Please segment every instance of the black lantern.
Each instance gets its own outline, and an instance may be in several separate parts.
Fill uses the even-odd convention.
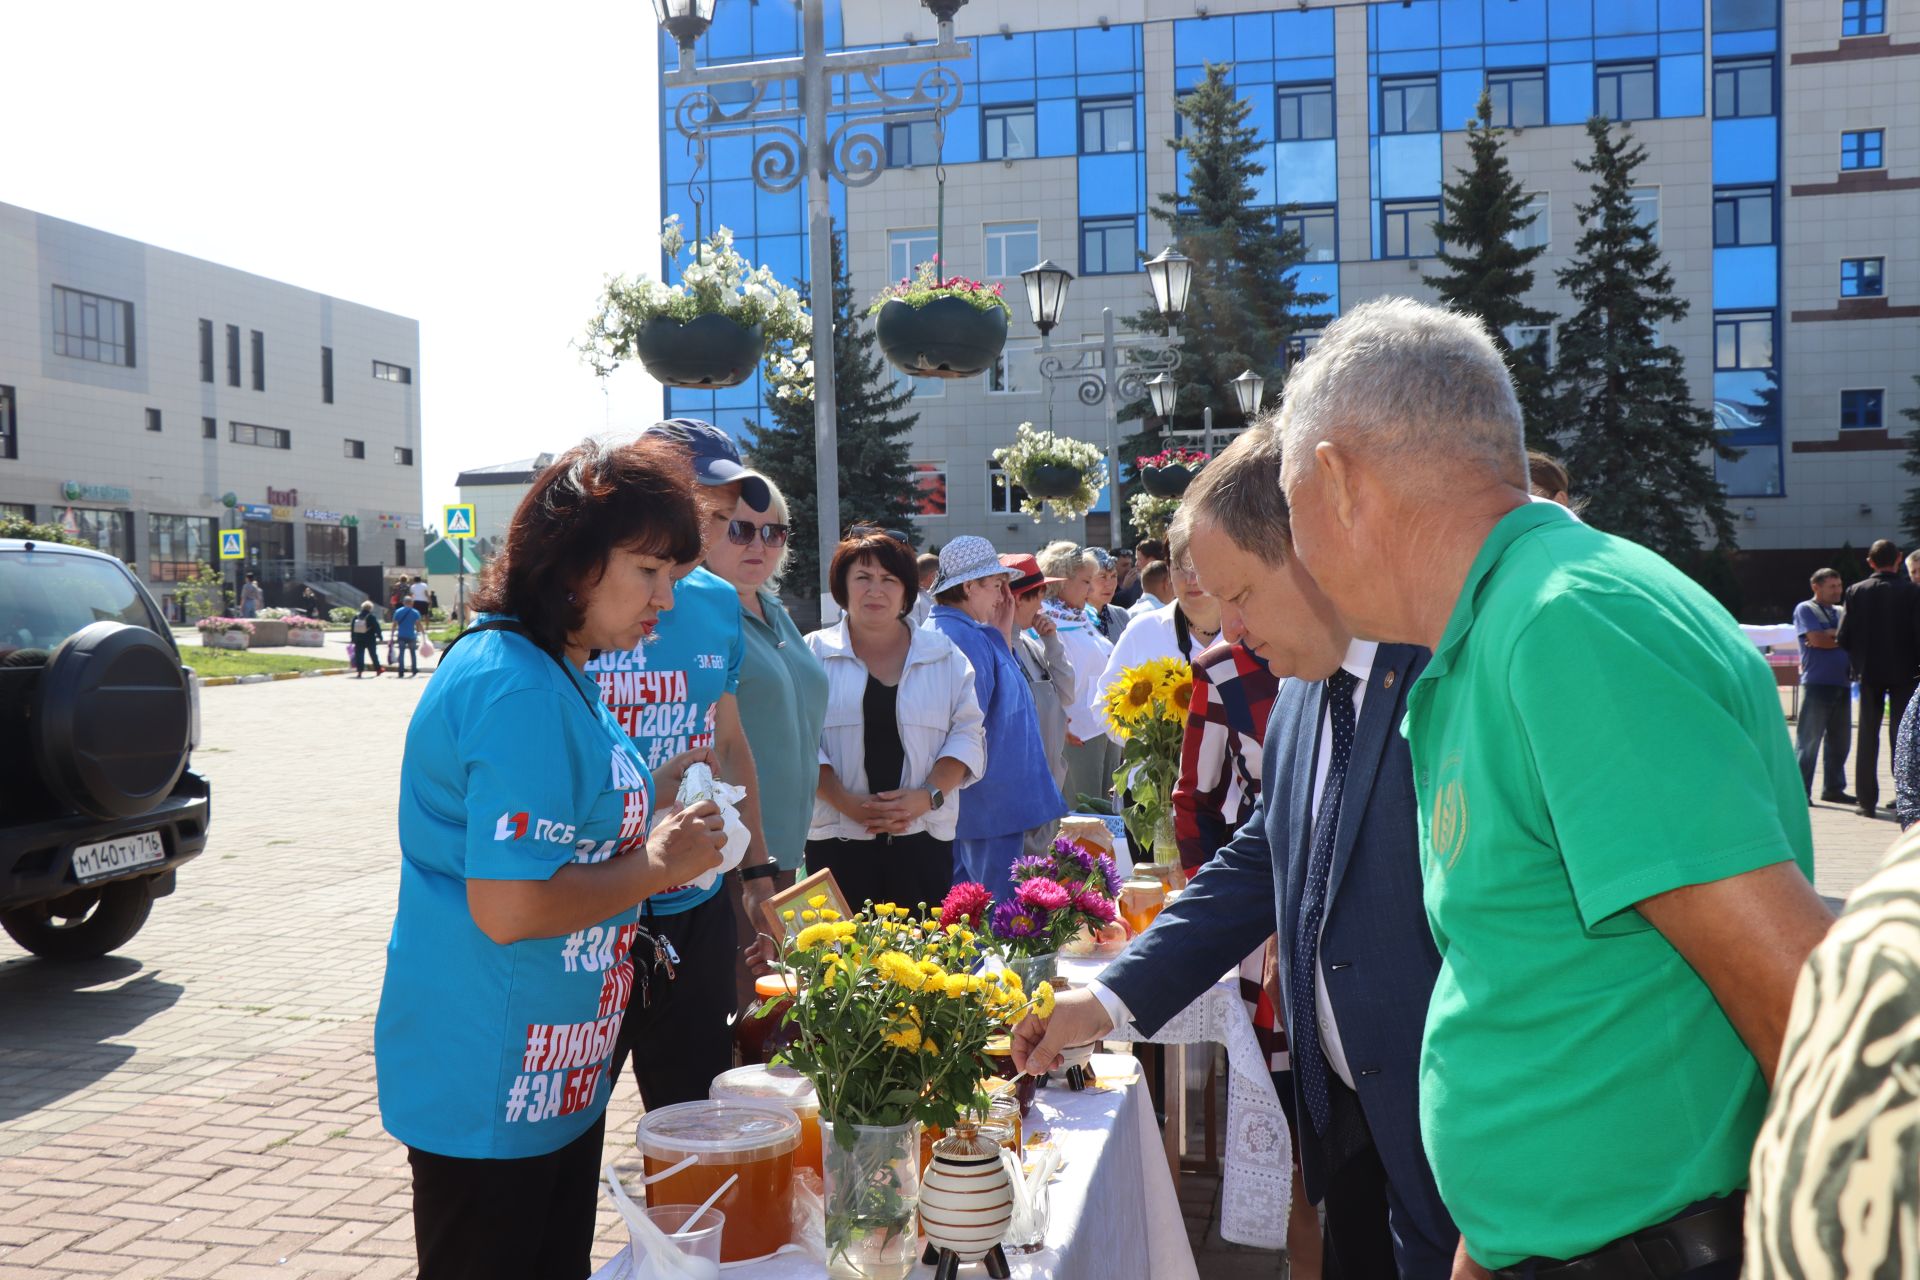
[[[716,0],[652,0],[659,26],[671,35],[683,51],[690,52],[694,44],[712,25]]]
[[[1169,246],[1144,264],[1154,296],[1157,312],[1171,324],[1176,323],[1187,307],[1192,275],[1192,264],[1190,259]]]
[[[1036,327],[1043,336],[1049,333],[1058,323],[1062,314],[1073,274],[1048,260],[1043,261],[1020,273],[1024,282],[1031,316]]]
[[[1264,391],[1265,379],[1252,369],[1248,369],[1230,381],[1242,417],[1250,421],[1256,416],[1260,408]]]

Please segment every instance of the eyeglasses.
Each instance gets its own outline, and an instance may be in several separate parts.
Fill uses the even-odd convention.
[[[735,545],[744,546],[751,545],[757,532],[764,545],[770,549],[780,549],[788,543],[789,526],[783,523],[769,522],[758,524],[748,520],[733,519],[728,522],[727,532],[728,540]]]
[[[872,523],[857,523],[849,527],[846,535],[848,539],[882,535],[904,544],[910,545],[910,540],[904,532],[898,530],[885,528]]]

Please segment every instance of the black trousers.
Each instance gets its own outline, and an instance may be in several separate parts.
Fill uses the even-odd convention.
[[[911,907],[922,902],[937,908],[953,884],[953,843],[922,832],[898,836],[880,835],[868,840],[809,840],[804,848],[808,873],[830,870],[849,903],[857,909],[869,901]]]
[[[408,1148],[413,1180],[413,1212],[420,1280],[580,1280],[591,1275],[599,1174],[605,1127],[604,1113],[583,1135],[548,1155],[501,1160],[449,1157]]]
[[[370,641],[363,642],[356,639],[352,644],[352,665],[356,674],[362,673],[364,667],[369,665],[373,667],[377,674],[384,671],[384,667],[381,663],[377,643]]]
[[[1328,1084],[1333,1117],[1331,1128],[1319,1137],[1330,1168],[1323,1198],[1323,1280],[1448,1280],[1458,1239],[1449,1226],[1446,1239],[1431,1239],[1423,1234],[1385,1171],[1358,1096],[1329,1071]],[[1311,1125],[1311,1119],[1302,1114],[1300,1124]]]
[[[643,914],[641,923],[671,945],[679,957],[673,981],[653,983],[650,1005],[630,1004],[620,1029],[610,1076],[617,1080],[630,1053],[634,1061],[634,1076],[647,1111],[682,1102],[705,1100],[713,1077],[733,1066],[733,1018],[738,1007],[735,971],[738,933],[726,885],[721,892],[688,911],[669,915]]]
[[[1862,680],[1859,687],[1859,710],[1855,749],[1855,797],[1862,807],[1877,807],[1879,791],[1878,772],[1879,749],[1883,710],[1890,710],[1887,728],[1890,757],[1908,703],[1915,691],[1915,683],[1911,681],[1892,686],[1872,684]]]

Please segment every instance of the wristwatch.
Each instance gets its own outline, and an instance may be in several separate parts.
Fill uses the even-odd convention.
[[[751,880],[759,878],[770,878],[778,874],[779,868],[774,862],[771,861],[744,868],[739,872],[743,881]]]
[[[931,797],[931,810],[938,810],[942,808],[946,798],[944,793],[941,789],[931,786],[926,786],[925,789]]]

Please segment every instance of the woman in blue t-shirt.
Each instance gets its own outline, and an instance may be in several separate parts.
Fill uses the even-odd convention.
[[[635,908],[652,894],[693,880],[718,864],[723,835],[712,803],[667,812],[685,766],[712,753],[692,750],[650,772],[581,669],[595,650],[630,650],[651,635],[675,583],[701,558],[704,519],[683,454],[647,441],[615,447],[591,441],[571,450],[536,478],[475,598],[482,617],[443,657],[408,729],[400,786],[401,883],[374,1043],[383,1124],[409,1148],[421,1280],[586,1276],[590,1266],[610,1059],[629,999],[644,1000],[650,983],[666,980]]]

